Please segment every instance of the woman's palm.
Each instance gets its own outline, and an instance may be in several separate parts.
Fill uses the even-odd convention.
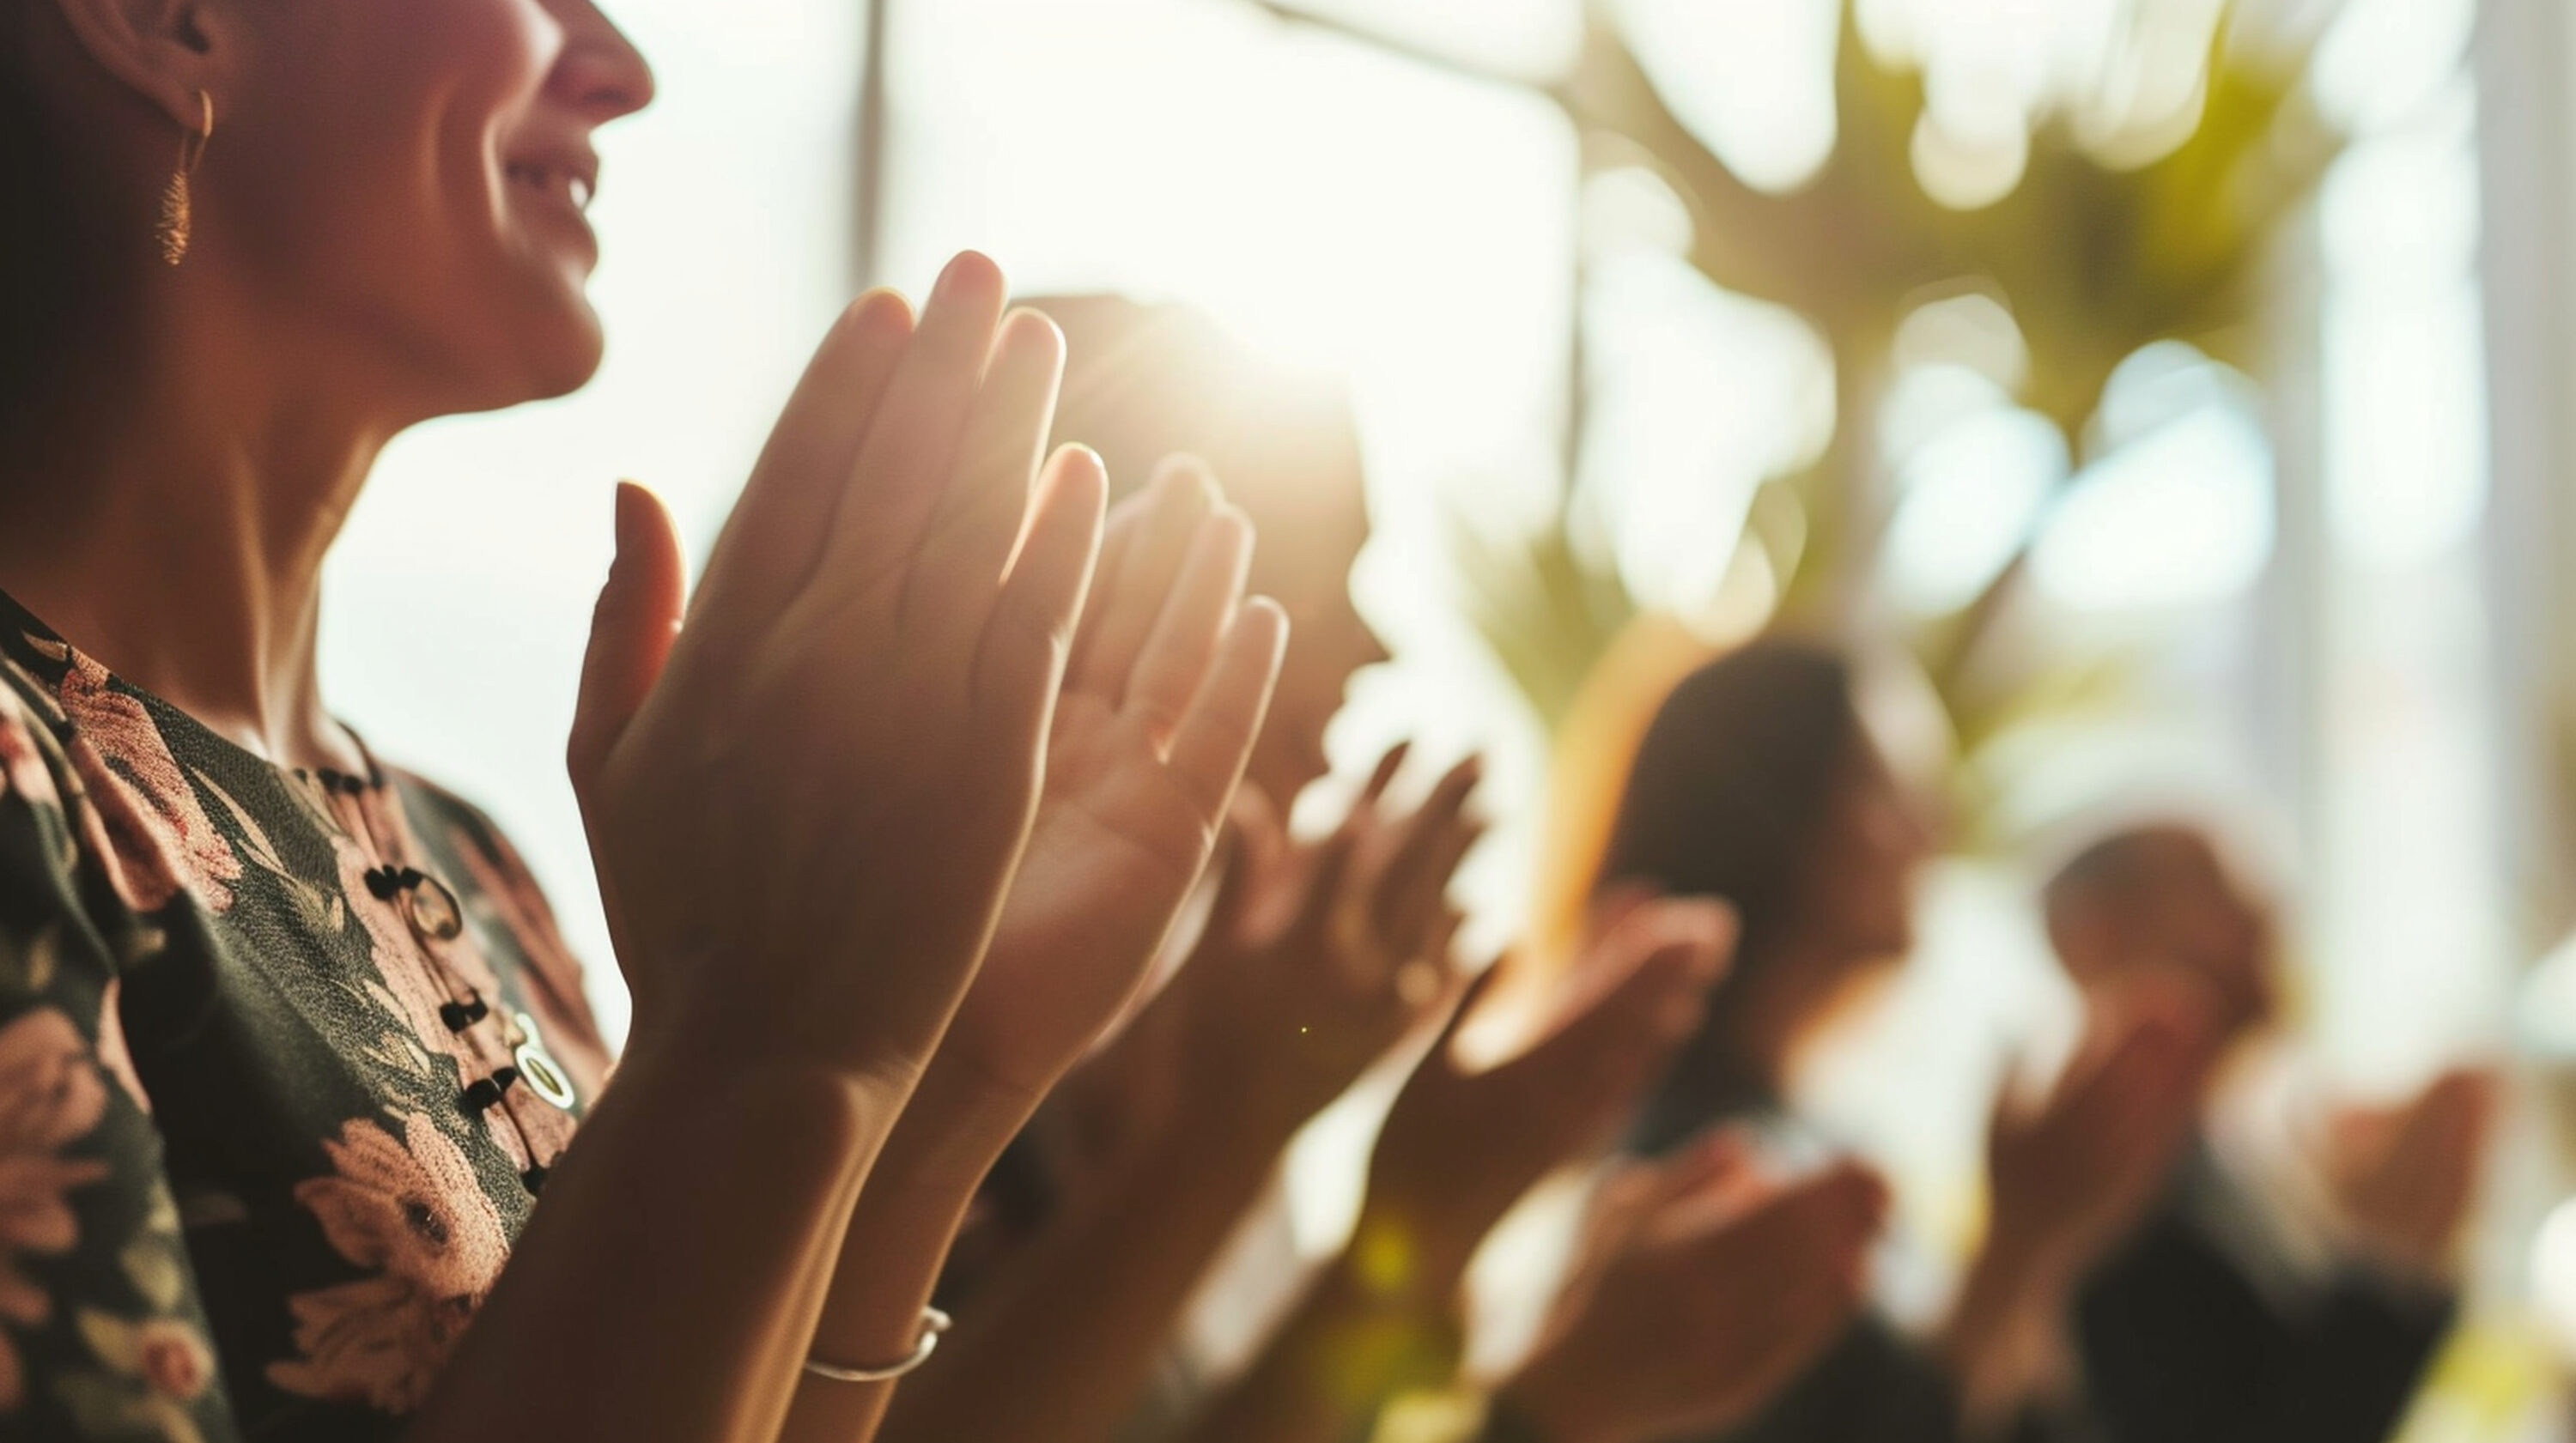
[[[1252,538],[1240,516],[1213,506],[1213,489],[1192,471],[1174,471],[1115,517],[1101,583],[1055,715],[1040,810],[984,968],[951,1033],[950,1049],[989,1080],[1020,1088],[1043,1088],[1068,1067],[1134,996],[1201,872],[1264,712],[1284,635],[1284,619],[1266,602],[1238,608]]]

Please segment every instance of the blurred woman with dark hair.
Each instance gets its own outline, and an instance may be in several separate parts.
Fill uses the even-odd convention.
[[[1784,1099],[1803,1045],[1913,946],[1911,887],[1932,839],[1862,722],[1850,664],[1835,652],[1789,640],[1765,638],[1699,668],[1672,691],[1641,742],[1594,886],[1604,906],[1634,890],[1725,898],[1744,923],[1737,963],[1712,996],[1708,1018],[1642,1116],[1632,1144],[1649,1155],[1670,1151],[1721,1124],[1794,1132]],[[2078,1276],[2143,1206],[2183,1134],[2190,1076],[2202,1063],[2198,1024],[2187,1010],[2149,1010],[2105,1026],[2040,1102],[2007,1097],[1991,1132],[1989,1228],[1938,1340],[1920,1347],[1874,1316],[1728,1437],[1794,1443],[1930,1443],[1991,1434],[2053,1436],[2079,1426],[2066,1338],[2068,1296]]]

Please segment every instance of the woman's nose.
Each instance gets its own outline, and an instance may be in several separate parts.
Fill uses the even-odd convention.
[[[561,7],[560,17],[566,31],[566,47],[553,79],[553,88],[598,124],[640,111],[651,103],[656,87],[653,71],[643,55],[614,23],[588,0],[571,0]]]

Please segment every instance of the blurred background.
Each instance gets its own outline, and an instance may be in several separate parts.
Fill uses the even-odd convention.
[[[1365,677],[1334,741],[1346,766],[1409,734],[1440,755],[1485,750],[1498,832],[1468,878],[1489,938],[1548,921],[1551,853],[1599,819],[1598,760],[1644,676],[1773,623],[1839,637],[1867,658],[1875,723],[1943,811],[1950,852],[1924,896],[1923,956],[1815,1070],[1812,1103],[1891,1171],[1912,1231],[1939,1244],[1972,1235],[1985,1106],[2001,1071],[2066,1028],[2069,1008],[2028,912],[2034,875],[2080,825],[2145,801],[2203,809],[2256,848],[2297,924],[2301,1029],[2348,1087],[2395,1095],[2458,1057],[2506,1059],[2523,1084],[2482,1228],[2476,1314],[2417,1417],[2421,1440],[2568,1438],[2560,1387],[2576,1348],[2576,1131],[2576,950],[2553,962],[2576,907],[2576,320],[2575,24],[2562,0],[861,0],[620,0],[609,7],[658,66],[657,108],[606,133],[597,300],[613,343],[600,381],[570,401],[423,429],[392,456],[333,561],[325,676],[372,744],[501,806],[588,956],[609,956],[559,752],[619,475],[659,488],[704,549],[813,339],[859,286],[923,287],[956,248],[990,251],[1027,293],[1106,289],[1202,305],[1259,347],[1348,373],[1364,420],[1377,528],[1358,591],[1400,660]],[[1328,1244],[1353,1164],[1329,1120],[1300,1165],[1301,1226]],[[593,985],[612,1032],[627,1010],[608,970]]]

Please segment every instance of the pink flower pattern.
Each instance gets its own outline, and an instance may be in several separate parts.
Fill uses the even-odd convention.
[[[0,684],[0,794],[16,794],[35,807],[58,810],[62,803],[51,773],[34,742],[31,728],[33,723],[13,689]]]
[[[344,1260],[372,1273],[371,1277],[290,1298],[299,1358],[271,1364],[268,1376],[281,1388],[303,1396],[361,1402],[385,1412],[403,1413],[419,1406],[444,1360],[497,1279],[510,1243],[500,1218],[461,1152],[426,1115],[404,1116],[400,1140],[373,1120],[353,1120],[324,1145],[336,1172],[298,1185],[294,1193]]]
[[[91,806],[83,825],[95,824],[94,842],[128,906],[139,912],[156,911],[184,888],[212,913],[228,910],[243,867],[231,844],[220,835],[142,701],[111,686],[107,671],[75,650],[57,696],[76,733],[65,748]]]
[[[0,1027],[0,1320],[30,1328],[45,1323],[53,1313],[50,1296],[18,1265],[21,1257],[66,1254],[79,1240],[79,1220],[68,1199],[72,1190],[105,1177],[105,1163],[62,1157],[61,1150],[96,1127],[108,1096],[85,1043],[71,1020],[58,1010],[41,1006]],[[18,1406],[26,1383],[18,1356],[5,1331],[0,1331],[0,1413]]]
[[[607,1059],[582,999],[579,972],[525,868],[479,813],[416,778],[374,782],[282,772],[130,688],[0,599],[0,865],[48,870],[1,891],[0,991],[0,1436],[209,1438],[252,1434],[283,1417],[344,1421],[353,1438],[418,1407],[499,1276],[543,1174],[568,1145],[579,1119],[520,1085],[478,1111],[461,1089],[513,1062],[518,1013],[528,1013],[584,1099],[594,1094]],[[401,899],[378,898],[366,875],[385,866],[417,868],[450,886],[469,925],[454,939],[417,935]],[[205,1147],[164,1146],[196,1110],[152,1106],[146,1078],[167,1103],[210,1088],[233,1100],[243,1143],[210,1165]],[[307,1220],[309,1260],[274,1257],[281,1212]],[[490,1016],[457,1030],[439,1008],[472,994],[490,1004]]]

